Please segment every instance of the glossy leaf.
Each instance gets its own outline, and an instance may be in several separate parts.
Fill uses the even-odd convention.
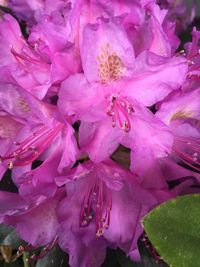
[[[151,211],[148,215],[144,217],[143,222],[144,227],[148,237],[158,252],[169,265],[173,267],[195,267],[199,266],[200,240],[200,194],[192,194],[194,195],[189,195],[178,197],[163,204],[157,207]]]
[[[7,246],[11,246],[13,250],[15,249],[17,250],[20,245],[25,246],[26,243],[20,239],[18,235],[16,234],[15,230],[12,230],[4,239],[1,243],[1,245]]]
[[[37,261],[36,267],[67,267],[69,266],[67,262],[68,262],[68,258],[66,253],[64,253],[57,245],[55,248],[48,252],[48,254],[43,258]]]
[[[13,231],[13,228],[5,225],[4,224],[0,224],[0,243],[1,245],[4,239],[5,239],[7,235]]]

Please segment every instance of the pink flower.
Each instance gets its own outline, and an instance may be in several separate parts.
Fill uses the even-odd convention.
[[[178,162],[190,168],[195,171],[200,171],[200,130],[199,126],[200,106],[199,101],[200,93],[200,89],[195,90],[190,92],[184,93],[179,91],[168,99],[168,100],[163,102],[159,110],[156,114],[156,116],[163,120],[167,124],[174,135],[174,143],[173,143],[171,156],[175,158],[177,162]]]
[[[36,22],[35,21],[39,15],[42,11],[44,7],[44,0],[35,0],[31,1],[25,0],[17,0],[19,1],[12,0],[8,0],[7,6],[11,8],[15,13],[19,19],[25,20],[30,25],[31,25]]]
[[[50,84],[59,83],[70,75],[81,71],[81,65],[79,53],[79,48],[76,42],[71,36],[75,33],[71,30],[77,30],[71,28],[69,21],[72,11],[68,6],[62,13],[55,12],[50,15],[43,15],[39,23],[32,28],[28,39],[30,44],[35,47],[35,49],[39,54],[44,56],[51,65],[50,80]]]
[[[43,98],[47,91],[50,85],[49,83],[50,75],[50,64],[43,58],[38,54],[36,50],[29,45],[22,36],[21,31],[17,22],[14,18],[9,15],[5,15],[0,23],[0,32],[1,40],[0,49],[1,47],[0,62],[1,68],[3,67],[7,69],[11,76],[19,85],[39,98]],[[4,31],[6,27],[9,31],[9,33]]]
[[[146,154],[149,158],[149,162],[152,162],[152,153],[156,157],[165,157],[170,150],[172,141],[172,137],[168,129],[159,120],[155,119],[153,114],[142,105],[149,106],[154,104],[162,99],[172,91],[179,88],[185,79],[187,68],[185,61],[182,57],[176,57],[168,58],[159,56],[152,53],[145,52],[141,54],[135,60],[133,49],[124,31],[117,22],[101,20],[98,24],[85,26],[83,44],[81,46],[84,74],[77,74],[70,77],[63,82],[59,94],[58,106],[60,111],[67,116],[73,116],[73,121],[81,120],[81,124],[79,130],[79,143],[83,151],[87,152],[92,160],[96,162],[102,161],[108,157],[115,151],[119,144],[123,144],[136,153],[137,142],[141,143],[150,150]],[[142,154],[135,154],[136,162],[144,157],[143,149],[139,149]],[[151,138],[153,132],[156,138]],[[155,126],[156,132],[151,125],[151,124]]]
[[[58,0],[54,1],[50,0],[31,0],[33,1],[25,0],[17,0],[19,1],[12,0],[8,0],[7,2],[7,6],[11,8],[19,19],[22,20],[26,21],[27,25],[27,26],[31,28],[35,23],[40,21],[41,17],[45,14],[51,15],[53,12],[57,12],[61,11],[68,5],[69,5],[68,1],[64,0]]]
[[[58,214],[61,227],[58,240],[61,247],[70,254],[70,265],[74,267],[79,266],[99,266],[105,256],[105,248],[107,245],[113,247],[119,247],[128,253],[131,248],[131,253],[137,249],[137,240],[143,230],[140,224],[140,219],[150,208],[156,204],[158,200],[154,196],[154,194],[149,192],[138,185],[133,175],[126,171],[110,160],[96,164],[89,161],[79,166],[61,177],[57,177],[56,181],[59,186],[66,184],[67,196],[60,204]],[[101,251],[97,258],[93,256],[98,247]]]
[[[71,74],[75,73],[80,70],[80,60],[72,43],[68,42],[68,37],[66,32],[68,31],[67,26],[62,26],[54,18],[46,16],[38,25],[34,27],[28,41],[25,40],[22,35],[18,24],[15,19],[8,15],[5,15],[3,19],[0,23],[0,34],[2,41],[0,46],[1,48],[0,63],[1,67],[1,71],[7,70],[8,74],[7,82],[15,81],[19,85],[38,98],[43,99],[52,85],[58,83]],[[5,34],[4,29],[6,28],[10,29],[10,34]]]
[[[0,211],[1,223],[13,226],[16,230],[19,235],[27,242],[36,247],[47,245],[52,243],[57,236],[59,225],[58,219],[56,213],[56,208],[61,200],[65,195],[65,193],[61,188],[54,197],[45,201],[39,201],[35,202],[27,200],[27,202],[16,193],[13,193],[0,191],[0,199],[1,207]]]
[[[61,156],[59,165],[57,166],[60,171],[65,167],[71,164],[73,164],[76,159],[77,151],[75,138],[73,137],[74,131],[68,121],[58,114],[55,106],[42,102],[29,94],[21,88],[17,88],[11,85],[5,85],[3,90],[0,91],[0,103],[1,109],[3,109],[5,113],[9,114],[8,117],[13,117],[14,121],[18,121],[21,123],[18,132],[13,128],[12,137],[8,136],[10,144],[1,156],[1,160],[3,163],[7,163],[10,168],[17,166],[22,166],[31,165],[34,160],[40,157],[44,160],[50,157],[55,153],[60,152]],[[10,119],[4,122],[6,127],[6,123],[10,124]],[[70,149],[71,153],[70,155],[65,152]]]
[[[170,21],[175,21],[176,23],[176,32],[179,33],[187,28],[192,22],[195,16],[196,11],[195,10],[195,5],[186,5],[184,1],[182,0],[159,0],[158,3],[162,9],[164,9],[168,10],[168,12],[167,19]]]
[[[198,41],[200,33],[194,28],[191,43],[186,44],[184,52],[176,53],[179,42],[177,24],[173,17],[175,14],[182,17],[182,6],[171,0],[162,1],[148,0],[118,1],[52,0],[16,1],[10,0],[7,5],[12,7],[18,19],[25,19],[27,38],[23,37],[18,22],[10,15],[2,16],[0,23],[0,143],[0,178],[7,169],[11,169],[11,178],[17,188],[17,193],[0,192],[0,222],[14,227],[22,238],[32,246],[45,248],[39,257],[44,255],[56,242],[69,254],[69,264],[73,267],[96,267],[101,265],[105,257],[107,247],[121,249],[134,260],[139,260],[137,241],[143,230],[141,223],[142,217],[157,205],[177,195],[199,191],[194,187],[200,182],[200,133],[199,118],[200,106],[199,102],[200,92],[199,79],[200,61]],[[123,148],[126,152],[126,169],[122,168],[124,162],[116,156]],[[171,190],[168,189],[174,179],[178,185]],[[35,169],[35,160],[39,160],[39,164]]]
[[[200,61],[199,44],[200,32],[196,30],[196,27],[194,27],[192,33],[192,42],[188,43],[186,43],[185,48],[186,49],[181,51],[181,52],[185,57],[187,60],[189,68],[188,66],[188,68],[187,79],[183,87],[183,91],[187,91],[199,88],[200,82],[199,84],[200,78]]]

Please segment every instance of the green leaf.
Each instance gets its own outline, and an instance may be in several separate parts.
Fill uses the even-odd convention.
[[[43,258],[42,259],[37,261],[36,267],[67,267],[69,266],[67,262],[68,262],[68,258],[67,254],[62,251],[59,247],[60,246],[56,246],[55,248],[48,252],[48,254]]]
[[[167,263],[172,267],[195,267],[200,266],[200,262],[199,258],[200,252],[200,194],[192,194],[194,195],[189,195],[178,197],[163,204],[157,207],[151,211],[148,215],[144,217],[142,222],[148,237],[158,252]]]
[[[16,262],[8,263],[0,262],[0,267],[23,267],[22,263],[19,261],[14,261]]]
[[[26,245],[26,243],[22,240],[18,236],[13,228],[2,224],[0,224],[0,267],[22,267],[22,260],[20,257],[18,260],[17,251],[19,246],[22,245]]]
[[[13,231],[13,228],[5,225],[4,224],[0,224],[0,243],[1,245],[4,239],[5,239],[7,235]]]
[[[11,230],[13,231],[9,231],[11,232],[7,235],[6,236],[2,242],[1,241],[1,245],[11,246],[13,250],[15,249],[17,250],[20,245],[24,246],[27,244],[22,240],[20,238],[15,231],[16,230]]]

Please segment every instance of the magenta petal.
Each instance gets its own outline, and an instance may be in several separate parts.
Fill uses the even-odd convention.
[[[104,108],[102,103],[104,99],[104,92],[101,86],[97,84],[90,85],[83,74],[76,74],[71,76],[62,83],[61,88],[59,94],[58,107],[61,112],[66,115],[75,117],[75,120],[80,119],[88,121],[94,121],[104,116]],[[95,108],[99,105],[101,109]],[[90,111],[94,109],[94,112]]]
[[[200,89],[196,89],[196,90],[190,92],[184,93],[181,91],[176,92],[175,94],[162,103],[156,115],[160,119],[167,124],[170,124],[172,121],[185,119],[186,120],[191,118],[192,119],[197,119],[198,121],[200,114],[200,100],[199,102],[200,96]]]
[[[58,242],[63,250],[69,253],[69,262],[71,266],[76,267],[84,267],[91,266],[93,267],[100,266],[103,261],[105,257],[107,244],[104,238],[96,238],[95,227],[93,223],[85,227],[80,227],[80,217],[81,207],[84,195],[88,187],[87,183],[84,182],[88,180],[79,179],[78,183],[74,182],[67,185],[67,192],[68,196],[60,203],[58,211],[58,216],[60,225],[61,225],[58,238]]]
[[[11,216],[17,214],[26,210],[29,208],[29,203],[27,203],[21,198],[20,198],[18,194],[8,192],[0,191],[0,216],[8,215]]]
[[[122,143],[126,146],[131,148],[131,169],[138,177],[139,182],[146,188],[162,188],[167,186],[167,185],[163,176],[160,168],[159,159],[166,158],[171,151],[173,140],[173,135],[167,126],[157,119],[147,110],[141,110],[133,117],[132,123],[133,127],[127,139],[123,139]]]
[[[163,56],[170,57],[171,55],[171,47],[168,39],[161,26],[156,18],[152,17],[151,21],[150,21],[152,26],[153,38],[149,51],[150,51],[158,55]]]
[[[146,106],[150,106],[161,100],[165,97],[172,91],[178,89],[182,85],[185,80],[188,67],[184,58],[180,57],[174,57],[170,58],[162,57],[152,53],[144,52],[139,55],[136,59],[136,67],[133,73],[133,79],[127,83],[126,87],[123,91],[124,95],[131,97],[140,103]]]
[[[60,144],[63,150],[62,153],[59,165],[58,166],[58,171],[61,173],[63,169],[71,166],[75,163],[78,156],[78,151],[77,144],[74,133],[74,129],[67,123],[66,122],[66,126],[64,130],[63,131],[63,135],[61,140],[61,144]]]
[[[18,179],[19,190],[19,194],[24,198],[28,200],[35,199],[42,196],[45,198],[52,198],[55,194],[57,190],[57,188],[54,182],[54,176],[55,178],[58,174],[58,173],[57,169],[60,162],[60,154],[56,152],[53,156],[48,159],[41,165],[34,170],[32,170],[21,175]]]
[[[59,201],[63,194],[62,189],[53,199],[49,199],[35,207],[31,209],[26,208],[14,216],[4,216],[4,223],[14,226],[21,238],[22,238],[26,241],[34,246],[40,246],[45,245],[51,242],[56,237],[59,226],[57,219],[56,210]],[[13,210],[17,209],[16,208],[14,202],[13,204]]]
[[[60,233],[59,240],[59,244],[63,250],[67,252],[69,255],[69,262],[70,266],[75,267],[88,267],[86,266],[94,267],[101,266],[105,258],[106,254],[106,242],[100,238],[93,237],[91,236],[92,233],[88,231],[85,231],[85,233],[81,233],[70,231],[66,229],[65,228],[65,223],[63,222]],[[88,242],[84,242],[84,235],[90,235],[90,239],[92,239]]]
[[[142,228],[140,224],[141,217],[147,213],[150,208],[155,202],[155,200],[151,194],[141,188],[137,184],[135,189],[133,183],[133,190],[130,190],[130,186],[124,183],[124,187],[118,192],[112,191],[112,201],[111,218],[108,230],[104,231],[104,236],[108,241],[112,243],[116,243],[117,245],[123,249],[128,250],[131,243],[135,240],[135,247],[137,247],[137,240],[139,236],[140,236],[142,232]],[[146,200],[146,204],[141,202],[142,197],[140,195],[138,199],[133,195],[137,191],[138,196],[140,193]]]
[[[95,162],[99,162],[108,158],[116,149],[124,135],[123,131],[119,128],[112,128],[112,126],[111,122],[108,118],[103,121],[92,123],[82,122],[79,131],[79,139],[80,145],[82,150],[88,153],[91,159]]]

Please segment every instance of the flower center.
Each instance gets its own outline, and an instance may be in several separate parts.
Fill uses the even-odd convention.
[[[49,145],[57,135],[59,133],[63,126],[61,123],[56,123],[58,124],[54,126],[56,127],[51,128],[47,126],[43,126],[33,133],[27,138],[21,142],[14,142],[14,145],[16,145],[16,150],[4,156],[0,156],[0,160],[1,162],[6,161],[8,161],[8,168],[11,169],[15,166],[23,166],[33,162]]]
[[[109,102],[110,102],[106,112],[108,116],[110,116],[112,119],[112,126],[115,127],[117,122],[122,130],[127,133],[128,132],[129,132],[131,128],[131,124],[129,116],[130,116],[130,114],[134,112],[134,110],[130,102],[125,98],[119,98],[118,95],[114,95],[114,94],[109,97]]]
[[[96,234],[99,238],[102,235],[105,229],[108,229],[110,221],[110,213],[112,206],[112,199],[111,190],[109,190],[101,179],[96,179],[96,180],[84,196],[83,205],[80,216],[80,226],[87,226],[95,217],[96,225]]]
[[[115,81],[121,78],[122,75],[124,70],[124,65],[121,59],[112,48],[110,44],[108,43],[104,46],[106,47],[102,47],[101,50],[100,54],[97,58],[97,60],[99,63],[99,76],[102,83],[107,83]]]
[[[172,156],[174,156],[174,158],[183,163],[189,167],[196,171],[200,171],[200,139],[198,138],[193,137],[175,136],[175,139],[172,151]]]

